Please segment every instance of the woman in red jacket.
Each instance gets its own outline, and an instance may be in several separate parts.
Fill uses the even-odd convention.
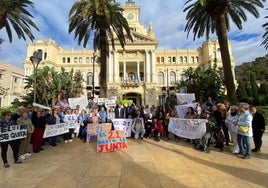
[[[156,120],[158,119],[156,118],[153,119],[152,128],[152,132],[156,141],[160,141],[160,135],[163,134],[163,126],[160,121]]]

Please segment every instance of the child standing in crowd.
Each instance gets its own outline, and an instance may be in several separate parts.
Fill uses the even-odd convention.
[[[19,157],[18,152],[19,154],[19,148],[20,140],[18,139],[14,140],[4,142],[0,142],[1,146],[1,155],[3,163],[5,168],[9,168],[10,166],[7,159],[7,155],[8,145],[10,145],[13,151],[14,162],[17,164],[23,163],[22,162],[22,161]],[[6,111],[2,113],[3,118],[0,122],[0,128],[3,129],[8,130],[8,127],[17,123],[11,120],[11,113],[10,111]]]
[[[20,140],[20,146],[19,153],[20,159],[24,160],[26,157],[30,157],[31,156],[30,149],[30,144],[31,136],[34,130],[34,127],[30,118],[28,118],[28,112],[25,110],[23,110],[21,114],[20,119],[19,117],[16,123],[19,125],[23,125],[27,127],[27,137]]]

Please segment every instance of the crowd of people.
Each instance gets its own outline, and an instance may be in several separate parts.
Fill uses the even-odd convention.
[[[75,109],[71,109],[66,98],[54,103],[51,111],[37,107],[27,106],[18,108],[18,112],[14,114],[8,111],[3,112],[0,124],[1,129],[15,124],[27,126],[27,136],[22,139],[1,142],[1,155],[5,168],[11,167],[7,159],[7,153],[8,145],[10,145],[13,151],[14,163],[21,164],[26,158],[30,157],[32,152],[37,153],[44,150],[43,146],[47,141],[51,147],[56,147],[58,142],[62,140],[66,143],[72,142],[74,138],[79,138],[86,143],[87,136],[86,129],[88,123],[111,123],[111,130],[115,129],[113,128],[112,119],[133,119],[133,123],[131,127],[132,135],[135,139],[154,139],[159,142],[162,139],[167,141],[171,138],[168,127],[170,118],[176,118],[177,114],[175,106],[166,110],[161,106],[143,106],[139,107],[134,104],[123,105],[118,103],[116,107],[111,106],[107,108],[105,105],[97,106],[91,99],[86,109],[81,109],[78,104]],[[224,146],[228,146],[232,143],[231,149],[233,154],[240,155],[244,159],[249,159],[251,156],[251,152],[260,152],[262,144],[262,138],[265,128],[265,121],[263,115],[258,112],[255,106],[249,107],[248,103],[241,103],[237,106],[230,106],[229,102],[215,104],[210,97],[208,101],[194,107],[189,107],[184,119],[206,119],[206,132],[202,138],[192,140],[178,137],[174,135],[175,141],[184,140],[192,143],[196,149],[209,153],[211,144],[223,151]],[[70,128],[68,133],[59,136],[55,136],[45,139],[43,137],[46,126],[70,121],[67,117],[72,114],[74,115],[72,121],[78,125],[78,128]],[[253,137],[255,148],[251,150],[251,143],[250,138]]]

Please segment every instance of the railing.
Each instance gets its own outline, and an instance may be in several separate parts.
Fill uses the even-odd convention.
[[[121,81],[121,87],[138,87],[143,85],[144,84],[143,81],[135,80],[125,80]]]

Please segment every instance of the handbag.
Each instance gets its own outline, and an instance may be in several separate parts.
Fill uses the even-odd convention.
[[[243,125],[239,125],[238,128],[238,132],[241,133],[248,133],[249,129],[249,126]]]

